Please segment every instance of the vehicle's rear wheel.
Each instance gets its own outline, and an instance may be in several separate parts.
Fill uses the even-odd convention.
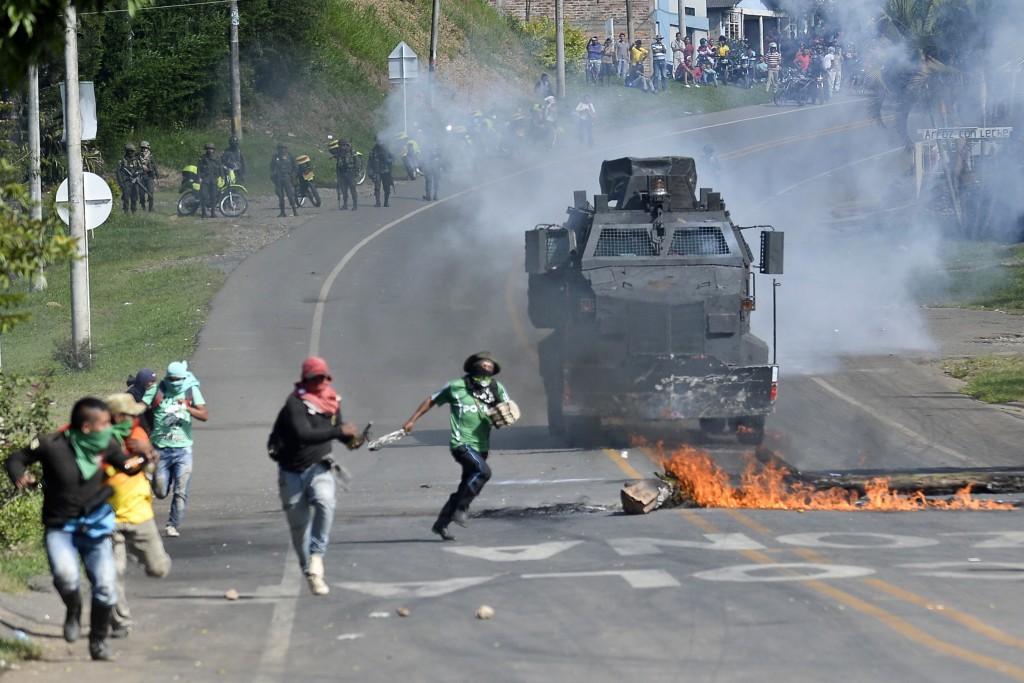
[[[728,422],[722,418],[700,418],[699,423],[701,432],[710,435],[720,434],[724,432]]]

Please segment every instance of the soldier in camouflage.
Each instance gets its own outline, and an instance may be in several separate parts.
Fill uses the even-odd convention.
[[[157,166],[148,141],[143,140],[140,144],[140,160],[142,171],[139,188],[141,193],[139,197],[140,205],[146,206],[148,201],[148,211],[152,212],[153,208],[155,185],[155,179],[159,178]]]
[[[124,154],[118,165],[117,176],[122,195],[123,212],[127,214],[130,210],[132,214],[136,212],[139,199],[141,178],[143,172],[140,160],[136,153],[136,146],[132,143],[127,143],[124,149]]]
[[[350,193],[352,198],[352,211],[357,210],[356,179],[357,164],[355,153],[351,145],[346,140],[339,140],[336,158],[336,170],[338,186],[339,200],[343,202],[339,210],[348,210],[348,199]]]
[[[205,153],[197,162],[198,173],[200,180],[200,191],[202,210],[201,218],[206,218],[208,210],[211,218],[216,217],[216,205],[220,192],[219,183],[225,172],[224,167],[220,161],[215,155],[215,146],[211,141],[205,144]]]

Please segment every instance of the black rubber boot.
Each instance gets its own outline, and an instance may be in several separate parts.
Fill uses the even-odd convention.
[[[81,631],[80,620],[81,622],[82,604],[81,595],[77,589],[73,592],[60,595],[67,608],[66,616],[63,628],[63,635],[66,642],[71,643],[75,642],[79,638]]]
[[[106,642],[110,629],[113,608],[93,601],[91,605],[90,623],[89,646],[90,655],[93,660],[109,661],[114,659],[116,655],[109,647]]]

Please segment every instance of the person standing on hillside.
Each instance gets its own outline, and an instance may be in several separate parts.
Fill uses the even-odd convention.
[[[467,528],[469,506],[492,475],[488,462],[490,427],[513,424],[518,415],[517,408],[510,418],[504,416],[498,404],[509,405],[510,400],[504,386],[493,378],[500,372],[501,367],[491,353],[485,351],[472,354],[463,364],[464,377],[449,382],[421,403],[403,427],[406,433],[411,433],[417,421],[435,405],[450,404],[450,450],[453,457],[462,468],[462,475],[457,491],[451,494],[432,527],[431,531],[445,540],[456,540],[447,528],[452,521]]]
[[[199,381],[188,369],[187,361],[176,361],[169,364],[165,378],[148,389],[143,399],[151,412],[154,425],[151,440],[159,456],[159,460],[153,482],[154,495],[161,500],[174,493],[165,532],[168,537],[178,537],[188,498],[189,485],[193,469],[192,420],[207,421],[209,417],[205,401],[200,391]]]
[[[300,378],[276,418],[268,443],[268,454],[278,465],[278,490],[291,533],[292,544],[313,595],[327,595],[330,589],[325,580],[323,558],[328,546],[335,508],[336,486],[334,475],[335,464],[331,457],[333,441],[342,441],[350,450],[362,446],[363,438],[353,424],[343,422],[340,408],[341,400],[332,386],[332,379],[327,362],[320,357],[310,357],[303,361]]]
[[[129,555],[143,568],[149,577],[164,578],[171,569],[171,559],[166,552],[154,519],[152,503],[153,493],[145,471],[159,459],[138,419],[146,411],[146,405],[138,401],[128,392],[109,396],[106,401],[110,409],[113,432],[136,470],[131,474],[106,465],[107,485],[114,489],[109,501],[114,510],[116,526],[112,536],[116,573],[117,602],[112,613],[112,638],[129,637],[134,624],[125,591],[125,577]]]
[[[374,184],[375,207],[381,207],[381,189],[384,195],[383,206],[388,208],[390,192],[394,186],[393,173],[394,157],[384,144],[378,140],[371,150],[368,159],[368,172]]]
[[[619,78],[625,79],[629,69],[630,50],[630,46],[624,33],[620,33],[617,41],[614,46],[615,51],[616,73]]]
[[[148,141],[143,140],[140,144],[141,151],[140,156],[141,173],[139,189],[141,193],[139,197],[141,208],[145,208],[148,200],[148,211],[153,212],[154,206],[155,179],[159,178],[157,166]]]
[[[294,188],[293,179],[297,171],[296,162],[284,143],[278,143],[277,152],[270,162],[270,175],[275,187],[275,191],[279,200],[279,217],[285,217],[285,198],[286,196],[293,215],[297,216],[297,205]]]
[[[116,572],[111,537],[115,524],[115,513],[107,501],[111,490],[105,483],[104,463],[121,471],[127,467],[126,457],[113,436],[109,407],[98,398],[86,397],[77,401],[71,412],[70,424],[59,431],[34,437],[28,446],[11,454],[6,461],[6,472],[16,488],[24,490],[36,484],[35,478],[26,468],[38,462],[42,465],[43,487],[42,518],[45,548],[54,586],[67,609],[63,627],[63,638],[69,643],[75,642],[81,634],[82,597],[80,591],[79,561],[84,565],[91,587],[92,601],[90,615],[89,650],[92,660],[111,660],[116,657],[107,644],[113,607],[116,603]]]
[[[615,70],[614,66],[615,62],[615,47],[611,38],[606,38],[602,50],[601,62],[599,76],[600,85],[611,85]]]
[[[773,86],[778,90],[780,83],[781,61],[781,55],[779,51],[778,46],[774,41],[768,45],[768,51],[765,56],[765,62],[767,65],[768,75],[766,88],[766,92],[770,92]]]
[[[652,65],[653,69],[652,76],[652,83],[656,91],[659,87],[664,92],[667,88],[667,83],[670,77],[667,71],[667,50],[661,35],[657,35],[651,46]]]
[[[582,102],[578,103],[573,113],[576,120],[579,132],[580,145],[587,149],[593,149],[593,122],[597,117],[596,110],[593,104],[590,94],[583,96]]]
[[[197,166],[200,182],[200,191],[202,211],[201,217],[206,218],[208,210],[211,218],[216,217],[216,206],[220,191],[219,185],[224,175],[224,168],[220,161],[215,154],[215,146],[211,141],[204,146],[205,154],[198,159]]]

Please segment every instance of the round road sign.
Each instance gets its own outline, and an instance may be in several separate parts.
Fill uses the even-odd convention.
[[[87,230],[92,230],[105,222],[112,210],[112,193],[110,188],[100,176],[87,172],[83,174],[84,179],[85,215],[85,226]],[[68,180],[66,178],[57,190],[56,199],[58,215],[65,224],[70,224],[70,218]]]

